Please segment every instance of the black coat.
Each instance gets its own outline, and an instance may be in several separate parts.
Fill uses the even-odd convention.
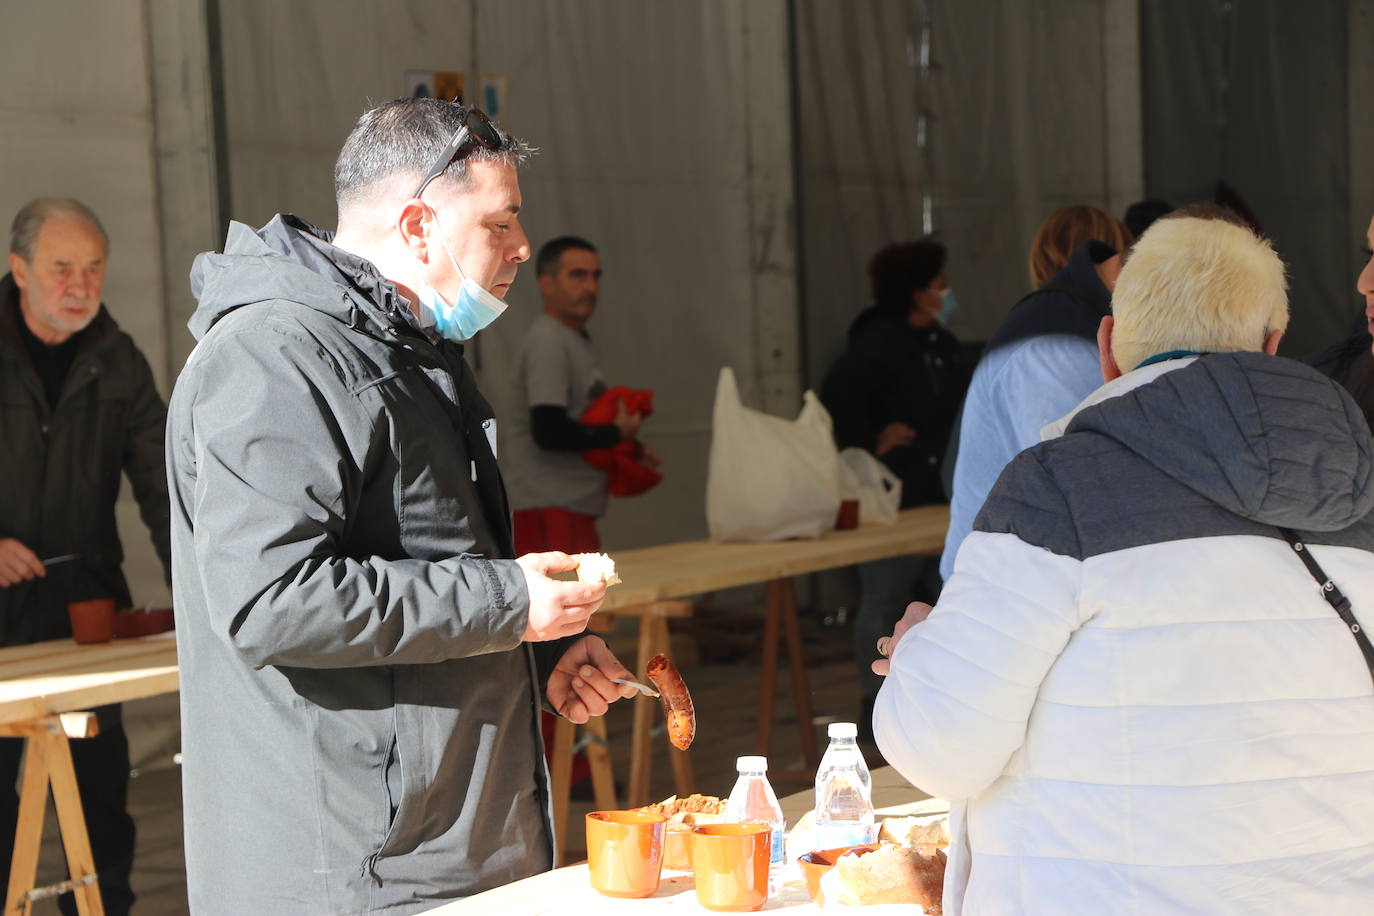
[[[1370,426],[1374,431],[1374,356],[1371,352],[1372,341],[1362,312],[1358,327],[1343,341],[1308,357],[1304,361],[1341,384],[1356,401]]]
[[[840,448],[859,447],[876,454],[879,435],[888,424],[902,421],[917,430],[913,444],[894,448],[879,457],[903,482],[902,507],[946,501],[939,471],[951,429],[968,383],[968,373],[957,338],[938,323],[921,329],[909,324],[902,313],[875,305],[861,313],[850,328],[846,351],[836,362],[822,383],[821,398],[832,417],[836,442]]]
[[[51,567],[46,577],[0,589],[0,645],[19,645],[71,635],[65,604],[76,599],[113,598],[121,607],[130,605],[129,590],[121,570],[123,554],[116,527],[115,506],[123,473],[128,476],[143,519],[170,580],[169,511],[163,451],[166,410],[145,357],[104,308],[83,333],[55,409],[51,407],[20,335],[18,290],[10,274],[2,277],[0,287],[0,537],[18,539],[42,558],[80,552],[80,560]]]

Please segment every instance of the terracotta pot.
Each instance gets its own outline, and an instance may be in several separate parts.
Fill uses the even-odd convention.
[[[68,610],[75,641],[80,644],[102,643],[112,641],[114,634],[115,601],[111,599],[97,599],[69,603]]]
[[[131,609],[117,612],[114,619],[114,635],[120,638],[145,636],[169,631],[175,628],[172,608],[147,610],[139,609]]]

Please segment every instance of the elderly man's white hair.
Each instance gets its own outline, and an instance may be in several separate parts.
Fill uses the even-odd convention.
[[[1289,318],[1284,266],[1270,244],[1249,229],[1218,219],[1180,217],[1160,219],[1137,241],[1113,291],[1112,311],[1115,323],[1110,351],[1121,372],[1129,372],[1154,355],[1174,351],[1217,352],[1260,351],[1269,333],[1286,329]]]

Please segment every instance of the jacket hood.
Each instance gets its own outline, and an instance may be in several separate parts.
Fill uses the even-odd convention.
[[[1098,327],[1103,317],[1110,314],[1111,293],[1103,283],[1096,266],[1119,253],[1113,247],[1097,240],[1087,240],[1073,251],[1064,267],[1046,283],[1017,302],[991,336],[984,349],[984,355],[1004,346],[1031,337],[1062,334],[1081,337],[1095,344]]]
[[[1373,510],[1374,444],[1364,417],[1352,398],[1335,382],[1299,362],[1258,353],[1210,354],[1124,393],[1083,409],[1069,422],[1067,432],[1091,431],[1110,437],[1184,485],[1231,512],[1260,523],[1312,532],[1343,530]]]
[[[202,339],[218,320],[233,310],[262,301],[284,299],[298,302],[346,322],[356,323],[360,309],[366,320],[391,333],[408,326],[418,330],[405,301],[394,285],[381,276],[370,262],[331,245],[332,235],[291,214],[279,214],[257,231],[241,223],[231,221],[223,253],[206,252],[196,256],[190,275],[192,291],[199,305],[187,325],[197,340]]]

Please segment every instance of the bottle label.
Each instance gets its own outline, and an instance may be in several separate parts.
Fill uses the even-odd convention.
[[[815,825],[815,850],[821,850],[871,844],[875,840],[875,824],[851,823]]]
[[[785,853],[784,848],[784,831],[774,826],[771,837],[771,842],[770,867],[779,867],[783,865]]]

